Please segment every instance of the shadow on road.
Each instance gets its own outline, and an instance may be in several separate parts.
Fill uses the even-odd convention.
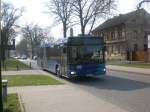
[[[125,78],[118,77],[114,76],[107,76],[109,75],[105,76],[105,78],[101,78],[85,77],[80,77],[72,79],[69,79],[62,77],[63,79],[70,82],[71,83],[78,85],[85,86],[89,86],[94,87],[98,89],[104,89],[113,90],[126,91],[130,91],[134,90],[147,88],[150,87],[150,83],[143,82],[129,79]],[[48,72],[56,76],[57,75],[48,71],[46,72]]]
[[[145,88],[150,87],[150,83],[148,83],[137,81],[124,78],[117,77],[113,76],[106,76],[105,79],[99,78],[89,78],[91,77],[84,78],[80,78],[72,80],[68,80],[72,83],[84,86],[90,86],[100,89],[118,90],[123,91],[130,91],[138,89],[142,89]]]

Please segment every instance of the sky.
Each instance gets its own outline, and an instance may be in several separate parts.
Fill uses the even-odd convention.
[[[23,7],[25,8],[25,12],[24,12],[22,17],[19,19],[18,24],[20,24],[22,26],[26,24],[31,24],[29,23],[38,24],[43,27],[48,27],[50,29],[52,37],[58,38],[62,37],[63,34],[62,29],[62,25],[55,25],[54,27],[55,20],[53,16],[46,13],[45,14],[46,9],[46,5],[45,5],[48,0],[4,0],[4,1],[12,3],[15,7],[19,8]],[[117,14],[122,13],[122,14],[130,12],[136,9],[137,3],[140,0],[118,0],[117,3]],[[79,34],[79,30],[76,30],[75,35]],[[20,39],[19,35],[16,39],[18,42]]]

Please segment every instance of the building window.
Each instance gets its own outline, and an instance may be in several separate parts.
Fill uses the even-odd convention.
[[[118,39],[118,35],[117,28],[115,28],[115,32],[114,33],[115,39]]]
[[[112,44],[111,54],[115,53],[114,52],[114,48]]]
[[[111,46],[108,46],[108,49],[107,49],[109,57],[111,54]]]
[[[134,44],[134,51],[137,51],[138,49],[138,45],[136,44]]]
[[[144,38],[147,39],[147,34],[146,35],[145,33]]]
[[[135,37],[133,37],[136,41],[137,39],[137,31],[135,30],[133,32],[133,36]]]
[[[118,51],[119,55],[121,51],[121,46],[119,44],[118,46]]]
[[[104,37],[104,33],[102,31],[100,34],[101,37]]]
[[[148,39],[147,34],[145,34],[144,37],[144,38],[145,43]]]
[[[125,28],[123,28],[122,31],[122,37],[124,40],[125,36]]]
[[[106,33],[106,34],[107,39],[105,40],[109,41],[109,33]]]
[[[121,30],[118,30],[118,39],[121,39],[122,38],[121,34]]]
[[[114,40],[115,39],[115,35],[114,32],[111,32],[111,40]]]
[[[119,53],[118,52],[117,45],[114,45],[114,50],[113,50],[115,55]]]
[[[134,23],[136,23],[136,19],[132,19],[132,23],[136,24]]]
[[[148,49],[148,48],[147,44],[144,44],[144,51],[147,51]]]

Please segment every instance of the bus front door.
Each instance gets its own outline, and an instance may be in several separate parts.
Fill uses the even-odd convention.
[[[67,56],[66,52],[63,52],[61,56],[61,74],[65,76],[67,76]]]

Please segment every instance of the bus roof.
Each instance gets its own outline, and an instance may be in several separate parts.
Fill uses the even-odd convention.
[[[64,38],[57,40],[55,44],[49,43],[48,43],[41,45],[42,48],[51,47],[58,46],[56,45],[61,45],[67,43],[67,45],[81,45],[86,44],[90,45],[93,44],[91,45],[95,44],[93,45],[98,44],[104,44],[104,38],[103,37],[91,36],[87,35],[89,36],[76,36],[72,37]]]
[[[68,38],[62,38],[58,39],[55,43],[52,43],[48,42],[50,43],[45,43],[40,46],[41,48],[45,48],[52,47],[62,44],[67,42]]]
[[[103,45],[104,43],[104,38],[102,37],[89,36],[83,37],[84,36],[80,36],[76,37],[72,37],[68,38],[68,40],[67,44],[70,45],[84,45],[82,44],[87,45],[96,45],[98,44],[101,45],[99,44]]]

